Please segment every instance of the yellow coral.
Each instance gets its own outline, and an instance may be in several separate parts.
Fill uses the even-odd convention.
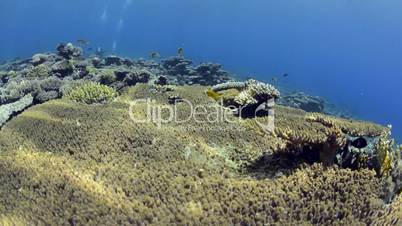
[[[87,82],[75,88],[74,88],[65,95],[65,99],[66,98],[73,101],[89,104],[100,103],[105,103],[109,102],[114,99],[117,95],[117,93],[110,87],[96,83],[92,82]]]
[[[394,140],[390,139],[391,131],[387,129],[381,136],[376,146],[376,148],[378,155],[378,160],[380,164],[380,175],[384,175],[382,176],[388,175],[392,168],[393,156],[391,155],[392,149],[394,145]]]

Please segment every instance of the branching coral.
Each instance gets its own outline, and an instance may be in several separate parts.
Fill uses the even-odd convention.
[[[206,91],[207,96],[208,96],[216,100],[216,101],[221,100],[224,105],[231,108],[237,108],[236,115],[237,115],[243,118],[254,118],[258,116],[264,116],[268,114],[268,109],[272,107],[269,101],[273,101],[272,102],[280,97],[280,92],[274,87],[272,85],[260,82],[251,79],[245,82],[229,82],[213,86],[213,87]],[[222,92],[224,93],[217,93]]]
[[[233,89],[242,90],[246,89],[247,85],[247,83],[245,82],[228,82],[226,83],[218,84],[212,87],[211,89],[216,92],[224,91],[226,90]]]
[[[48,66],[43,64],[36,66],[31,68],[26,75],[26,77],[33,78],[39,78],[48,77],[50,74],[50,70]]]
[[[248,105],[256,104],[265,102],[272,98],[276,99],[280,97],[280,93],[276,88],[269,84],[262,83],[255,80],[248,80],[246,84],[246,89],[241,92],[235,99],[236,102],[243,106]]]
[[[74,101],[88,104],[101,103],[105,103],[109,102],[114,99],[117,95],[115,91],[111,88],[107,86],[96,83],[91,82],[87,82],[82,85],[77,87],[73,89],[65,95],[66,98]]]
[[[393,148],[395,147],[395,143],[393,139],[390,138],[391,134],[391,129],[390,129],[386,131],[380,136],[380,137],[378,142],[376,146],[376,150],[378,155],[378,161],[380,165],[379,168],[379,173],[384,176],[385,176],[391,171],[394,158],[394,152]]]
[[[364,133],[358,122],[356,122],[353,131],[347,122],[343,121],[316,113],[312,113],[305,117],[307,121],[320,123],[329,128],[328,132],[329,140],[326,141],[326,145],[332,142],[338,146],[337,162],[342,165],[346,163],[350,165],[354,165],[358,168],[363,167],[374,168],[380,176],[387,176],[392,169],[395,161],[394,152],[395,147],[394,142],[390,137],[391,133],[390,129],[383,129],[381,133],[376,136],[379,132],[379,130],[371,130],[370,133]],[[353,139],[355,140],[360,139],[365,142],[369,141],[371,143],[360,146],[358,144],[354,144]]]
[[[321,114],[315,113],[311,113],[305,117],[307,121],[320,123],[324,125],[325,126],[329,127],[333,127],[335,126],[335,122],[334,122],[328,117],[326,117]]]
[[[244,107],[262,103],[267,102],[270,98],[278,99],[280,96],[280,92],[274,87],[272,85],[256,81],[256,80],[251,79],[245,82],[230,82],[217,85],[211,88],[212,91],[217,92],[233,89],[240,91],[240,93],[233,99],[237,104]]]

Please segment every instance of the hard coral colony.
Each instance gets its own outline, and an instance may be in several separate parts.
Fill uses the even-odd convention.
[[[82,49],[71,44],[60,44],[56,53],[38,54],[31,59],[13,62],[1,66],[0,111],[0,225],[213,225],[217,224],[230,225],[383,225],[402,221],[399,192],[402,186],[401,150],[391,138],[390,129],[373,123],[340,118],[321,113],[307,112],[305,106],[323,110],[318,99],[301,94],[285,96],[278,106],[268,106],[275,109],[275,130],[271,133],[264,132],[260,125],[268,122],[269,116],[253,114],[258,107],[281,97],[279,90],[272,85],[254,80],[237,81],[218,64],[206,63],[195,66],[183,54],[157,62],[152,60],[136,60],[114,56],[82,56]],[[152,99],[153,101],[134,105],[131,114],[136,117],[146,118],[147,103],[154,107],[165,107],[173,105],[177,109],[178,117],[190,114],[192,110],[183,100],[211,107],[198,117],[203,123],[190,120],[183,124],[168,121],[161,126],[153,123],[134,123],[127,113],[131,103],[141,99]],[[246,110],[247,115],[229,115],[231,124],[225,121],[209,122],[207,118],[212,108],[220,104]]]

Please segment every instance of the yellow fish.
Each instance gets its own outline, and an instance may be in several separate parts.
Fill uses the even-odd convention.
[[[222,96],[222,94],[220,94],[210,88],[210,90],[209,88],[206,92],[207,96],[215,100],[216,101],[220,100]]]

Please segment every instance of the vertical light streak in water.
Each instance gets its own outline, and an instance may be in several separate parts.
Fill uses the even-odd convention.
[[[115,53],[117,48],[117,41],[114,41],[112,45],[112,52]]]
[[[124,25],[124,19],[120,19],[117,24],[116,28],[117,32],[119,32],[123,29]]]
[[[108,7],[105,7],[105,8],[102,14],[101,13],[100,21],[103,23],[107,21],[108,17]]]

